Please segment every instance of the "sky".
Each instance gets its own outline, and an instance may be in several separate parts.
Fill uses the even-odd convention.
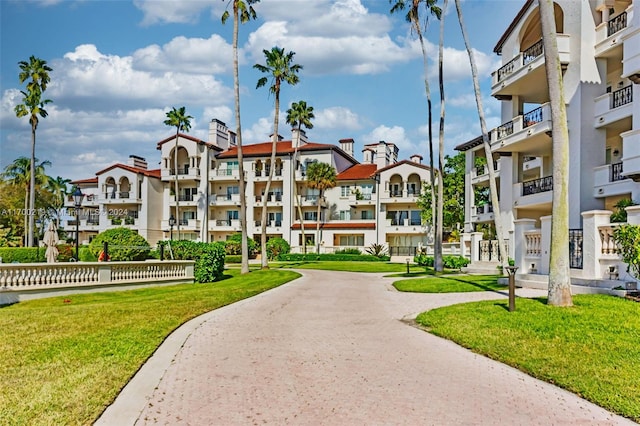
[[[155,144],[176,132],[163,123],[170,108],[184,106],[193,119],[190,135],[207,141],[209,123],[214,117],[235,131],[232,48],[232,19],[223,25],[220,18],[229,4],[229,0],[0,0],[0,165],[2,169],[21,156],[31,156],[31,128],[27,117],[17,118],[13,109],[22,99],[18,64],[33,55],[42,59],[53,69],[44,98],[54,101],[46,106],[48,117],[40,119],[36,135],[36,159],[51,161],[46,174],[75,180],[94,177],[96,172],[117,162],[126,163],[130,154],[146,158],[150,168],[159,168],[160,156]],[[314,109],[313,129],[305,130],[311,142],[335,144],[342,138],[354,138],[356,159],[362,161],[362,145],[384,141],[398,145],[400,160],[419,153],[428,163],[427,112],[423,60],[419,42],[402,14],[390,14],[389,0],[263,0],[254,6],[258,19],[240,26],[239,43],[242,135],[244,145],[268,141],[273,129],[274,99],[266,87],[256,88],[257,81],[265,75],[252,66],[265,63],[264,51],[276,46],[294,53],[293,62],[302,66],[297,86],[282,85],[279,134],[290,140],[291,128],[284,120],[291,103],[303,100]],[[472,83],[470,68],[453,1],[444,16],[445,155],[455,155],[454,147],[481,134]],[[525,0],[463,0],[462,11],[476,59],[488,129],[500,125],[500,102],[490,97],[491,72],[500,67],[501,59],[492,50],[521,7]],[[434,143],[437,148],[440,105],[437,71],[440,22],[431,17],[425,33],[433,114]]]

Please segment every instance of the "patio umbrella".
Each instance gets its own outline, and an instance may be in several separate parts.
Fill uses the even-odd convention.
[[[43,242],[47,247],[45,254],[48,263],[55,263],[57,260],[58,253],[57,245],[59,242],[58,235],[53,222],[50,222],[46,231],[43,238]]]

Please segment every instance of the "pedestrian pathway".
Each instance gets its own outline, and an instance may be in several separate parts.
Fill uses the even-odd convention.
[[[392,280],[379,274],[367,274],[305,270],[302,278],[260,295],[211,312],[189,322],[172,334],[137,374],[98,421],[98,425],[248,425],[256,424],[291,425],[603,425],[634,424],[559,388],[532,378],[512,368],[473,353],[453,343],[407,325],[402,319],[412,318],[420,312],[440,306],[469,301],[506,298],[506,294],[491,292],[445,294],[414,294],[396,292],[391,285]],[[539,290],[518,290],[525,297],[543,295]]]

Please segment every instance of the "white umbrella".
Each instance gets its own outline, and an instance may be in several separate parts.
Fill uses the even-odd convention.
[[[43,242],[47,247],[45,255],[46,255],[47,263],[54,263],[57,261],[57,257],[59,253],[57,246],[59,242],[58,235],[53,222],[50,222],[46,231],[43,238]]]

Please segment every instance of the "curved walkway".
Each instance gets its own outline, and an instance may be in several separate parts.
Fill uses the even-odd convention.
[[[414,294],[396,292],[391,285],[392,280],[381,275],[305,270],[302,278],[270,291],[198,317],[174,332],[142,368],[98,421],[98,425],[248,425],[252,424],[339,425],[548,425],[635,424],[554,386],[532,378],[512,368],[473,353],[453,343],[407,325],[399,320],[414,317],[420,312],[437,307],[461,302],[502,298],[507,296],[494,292],[443,294]],[[542,295],[541,291],[520,289],[518,294],[525,297]]]

